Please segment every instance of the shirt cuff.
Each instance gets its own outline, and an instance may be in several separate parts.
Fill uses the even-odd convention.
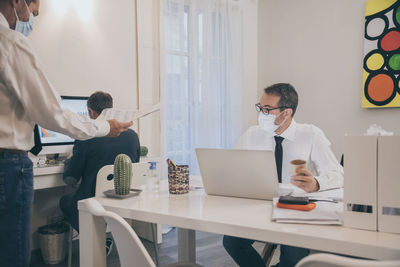
[[[317,191],[322,191],[330,189],[327,183],[323,181],[325,180],[320,178],[322,177],[316,176],[313,177],[317,180],[317,181],[319,185],[319,190]]]
[[[109,125],[108,121],[95,121],[95,125],[97,128],[97,132],[95,137],[103,137],[109,134],[110,130],[110,123]]]

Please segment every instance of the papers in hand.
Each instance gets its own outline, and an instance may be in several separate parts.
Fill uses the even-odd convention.
[[[122,110],[113,108],[105,109],[102,112],[97,119],[104,120],[110,120],[114,119],[118,121],[123,122],[134,121],[140,118],[144,117],[157,111],[160,110],[160,104],[156,104],[156,105],[140,110]]]

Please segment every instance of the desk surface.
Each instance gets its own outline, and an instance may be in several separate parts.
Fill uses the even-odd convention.
[[[34,181],[34,190],[50,188],[65,186],[65,184],[62,179],[62,177],[64,170],[64,164],[63,163],[59,164],[50,164],[43,167],[33,167]],[[151,161],[160,162],[160,157],[141,157],[139,162],[149,162]]]
[[[97,198],[106,210],[115,212],[123,217],[156,223],[166,224],[183,228],[236,236],[258,240],[309,248],[312,249],[368,258],[381,259],[400,259],[400,234],[394,234],[347,228],[342,226],[291,224],[280,224],[271,221],[272,202],[268,201],[225,197],[206,195],[203,189],[195,190],[183,195],[173,195],[168,193],[165,179],[162,183],[160,192],[154,193],[144,191],[140,196],[121,200],[102,197]],[[79,201],[79,209],[85,211],[84,204]]]

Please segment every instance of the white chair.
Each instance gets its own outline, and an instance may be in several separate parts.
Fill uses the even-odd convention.
[[[374,260],[358,259],[342,256],[322,253],[314,254],[308,256],[304,258],[299,262],[297,263],[296,267],[400,267],[400,261],[378,261]]]
[[[106,211],[97,200],[93,199],[87,199],[83,201],[85,201],[89,212],[95,216],[103,217],[107,223],[107,227],[110,229],[114,239],[116,247],[117,247],[120,259],[121,267],[135,266],[142,267],[154,267],[156,266],[145,248],[141,242],[139,238],[131,227],[124,219],[115,213]]]
[[[104,191],[114,188],[114,181],[112,176],[113,172],[114,165],[106,165],[101,168],[98,173],[96,179],[96,185],[95,196],[102,196]],[[132,171],[133,175],[132,182],[132,187],[138,187],[146,183],[144,174],[148,168],[149,164],[145,162],[137,163],[132,163]],[[68,267],[72,267],[72,249],[73,233],[73,229],[74,228],[70,227],[70,231],[68,239]],[[155,256],[158,267],[158,250],[157,245],[154,241]],[[152,239],[156,241],[155,232],[155,225],[151,224],[152,235]]]
[[[101,168],[98,173],[96,179],[96,185],[95,196],[103,196],[103,192],[114,188],[113,169],[115,165],[106,165]],[[139,162],[137,163],[132,163],[132,173],[133,175],[132,180],[131,187],[139,187],[146,184],[146,176],[144,175],[149,167],[149,162]],[[156,239],[156,224],[150,223],[151,231],[154,248],[155,255],[156,265],[159,266],[158,250]]]
[[[114,165],[107,165],[102,167],[99,171],[97,175],[95,196],[102,196],[104,191],[109,190],[114,188],[113,172]],[[140,162],[138,163],[132,163],[132,172],[133,174],[131,187],[139,187],[146,184],[146,176],[143,175],[149,167],[149,162]]]
[[[102,206],[97,200],[92,198],[84,200],[90,213],[95,216],[103,217],[114,238],[115,244],[118,250],[121,267],[154,267],[156,266],[135,232],[127,222],[120,216],[115,213],[107,211]],[[181,263],[183,262],[166,266],[167,267],[200,267],[202,266],[192,263]]]

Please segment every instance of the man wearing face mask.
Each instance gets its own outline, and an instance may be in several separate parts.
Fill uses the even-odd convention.
[[[95,137],[108,136],[112,137],[117,136],[131,126],[132,122],[121,123],[114,120],[106,121],[95,121],[76,114],[71,111],[62,109],[60,102],[60,96],[47,79],[34,52],[30,41],[26,38],[33,29],[33,17],[38,14],[40,0],[0,0],[0,241],[0,265],[9,267],[20,266],[29,266],[30,253],[31,215],[33,192],[33,174],[32,163],[28,157],[27,152],[33,145],[34,141],[33,134],[34,125],[38,124],[47,129],[68,135],[75,139],[83,140]]]
[[[271,150],[275,152],[275,156],[279,182],[293,184],[308,192],[338,188],[343,186],[343,168],[338,162],[330,147],[330,143],[320,128],[313,125],[294,122],[293,118],[298,104],[298,95],[292,85],[285,83],[278,83],[264,89],[260,102],[256,104],[256,109],[259,114],[258,120],[259,124],[251,127],[243,134],[238,143],[238,148],[256,150]],[[236,237],[224,236],[223,243],[225,248],[239,266],[265,267],[261,257],[251,245],[256,241]],[[298,261],[309,254],[309,249],[281,245],[281,250],[279,267],[294,267]],[[298,170],[293,176],[290,161],[300,159],[307,161],[307,169]]]

